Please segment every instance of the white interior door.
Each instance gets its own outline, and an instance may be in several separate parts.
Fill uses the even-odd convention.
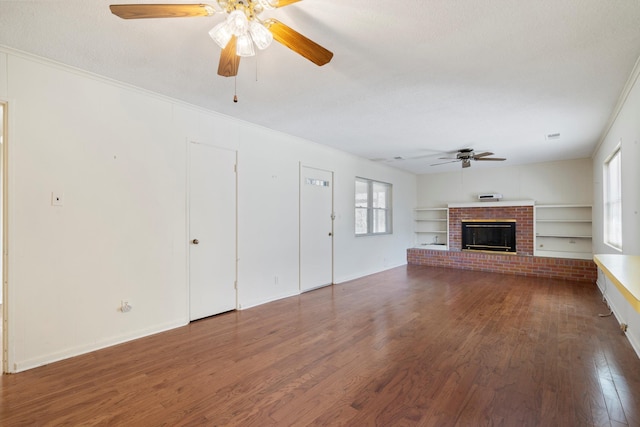
[[[300,211],[300,289],[304,291],[331,284],[333,279],[333,172],[302,166],[301,170]]]
[[[189,143],[189,273],[190,295],[190,320],[194,320],[231,310],[236,308],[236,177],[235,168],[237,152],[196,143]]]

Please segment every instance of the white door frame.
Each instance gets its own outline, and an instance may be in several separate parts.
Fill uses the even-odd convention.
[[[1,243],[2,251],[2,310],[1,317],[2,323],[0,326],[2,329],[2,373],[9,373],[9,351],[10,349],[9,340],[9,270],[8,266],[9,260],[9,234],[8,230],[9,226],[9,206],[8,202],[9,186],[9,170],[8,166],[9,154],[8,144],[9,138],[9,131],[11,127],[9,123],[9,100],[0,97],[0,103],[3,107],[0,119],[3,125],[2,130],[3,141],[2,148],[2,192],[1,196],[2,208],[2,239]]]

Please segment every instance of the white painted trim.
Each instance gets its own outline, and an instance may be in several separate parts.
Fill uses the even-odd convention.
[[[12,367],[11,373],[16,373],[84,354],[116,345],[146,337],[187,325],[190,322],[181,320],[172,322],[165,323],[152,328],[147,328],[122,335],[101,340],[95,343],[75,347],[52,353],[41,355],[35,358],[25,360],[19,363],[14,363]]]
[[[239,305],[237,310],[241,311],[256,307],[261,306],[265,304],[284,299],[292,297],[298,296],[302,293],[298,290],[297,292],[275,296],[272,298],[258,302],[246,305]]]
[[[625,333],[625,335],[636,353],[636,354],[640,359],[640,342],[638,342],[633,334]]]
[[[3,164],[2,171],[3,177],[2,181],[3,213],[2,253],[3,259],[2,284],[3,288],[2,321],[2,373],[14,372],[12,368],[15,358],[14,338],[16,335],[13,320],[15,316],[13,311],[15,303],[9,286],[13,283],[13,273],[10,267],[11,256],[10,249],[13,245],[14,236],[10,231],[15,216],[13,199],[14,195],[14,173],[11,167],[13,163],[13,146],[15,138],[14,133],[14,123],[19,102],[13,99],[0,97],[5,107],[4,112],[6,119],[4,131],[3,152],[2,160]]]
[[[458,203],[449,203],[448,206],[450,208],[462,208],[485,207],[507,207],[530,206],[534,206],[536,201],[530,200],[525,200],[523,201],[510,201],[488,202],[480,202]]]
[[[0,224],[2,228],[2,254],[2,269],[1,273],[2,279],[1,287],[2,285],[2,300],[3,300],[0,324],[2,331],[2,341],[0,345],[2,364],[2,373],[8,372],[8,354],[9,342],[8,338],[9,334],[8,329],[8,308],[7,304],[8,284],[8,240],[7,236],[8,230],[8,211],[7,196],[8,182],[7,178],[8,158],[8,147],[7,147],[9,124],[9,102],[0,96],[0,103],[3,107],[0,116],[3,125],[0,134],[3,140],[3,144],[0,148],[2,151],[2,164],[1,168],[2,178],[2,193],[0,199],[2,202],[2,224]]]
[[[299,161],[298,163],[299,169],[299,174],[298,185],[299,189],[298,196],[298,279],[298,288],[300,293],[307,292],[311,290],[327,286],[335,283],[335,196],[335,171],[331,169],[312,166]],[[304,185],[303,180],[303,172],[304,168],[312,169],[324,172],[331,175],[331,186],[330,184],[331,197],[331,252],[330,256],[331,260],[331,283],[308,289],[302,289],[302,270],[303,268],[302,261],[302,194]]]
[[[629,95],[640,75],[640,56],[635,64],[623,89],[620,95],[613,111],[592,153],[591,158],[594,158],[600,149],[617,119],[626,102]]]
[[[342,277],[336,279],[334,284],[341,284],[364,277],[379,273],[399,267],[408,265],[405,261],[404,263],[389,266],[379,269],[375,269],[368,271]]]
[[[607,302],[607,304],[618,324],[623,323],[627,323],[628,321],[623,314],[624,307],[620,307],[616,306],[612,299],[608,297],[608,292],[606,291],[610,289],[614,292],[618,293],[623,300],[624,298],[615,286],[607,287],[607,279],[604,274],[602,274],[599,267],[599,276],[596,282],[597,287]],[[625,335],[639,359],[640,357],[640,343],[633,334],[626,331]],[[601,276],[604,283],[601,283],[600,278]],[[631,308],[628,304],[626,308]]]
[[[368,160],[363,157],[306,139],[277,130],[214,110],[208,107],[187,102],[183,100],[165,95],[92,72],[57,61],[24,51],[0,44],[0,53],[5,53],[7,56],[7,68],[11,56],[13,56],[68,72],[91,79],[152,97],[159,100],[169,102],[175,105],[212,115],[232,121],[240,126],[256,129],[274,134],[274,135],[285,136],[307,144],[311,144],[329,152],[339,153],[340,155],[360,160]],[[388,168],[400,173],[410,176],[417,176],[414,173],[397,169],[390,166],[374,162],[370,162],[378,165],[383,168]]]

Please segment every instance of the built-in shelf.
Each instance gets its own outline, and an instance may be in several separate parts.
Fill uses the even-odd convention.
[[[535,236],[540,237],[548,237],[567,238],[586,239],[590,239],[593,237],[591,236],[586,236],[588,235],[583,236],[575,235],[571,235],[551,234],[538,234]]]
[[[592,205],[572,204],[556,204],[554,205],[535,205],[535,252],[535,256],[565,258],[592,259]]]
[[[418,208],[414,210],[415,216],[415,247],[425,249],[444,250],[448,250],[448,208]]]
[[[587,223],[591,224],[592,220],[585,220],[565,219],[540,219],[536,222],[543,223],[548,222],[559,223],[563,222],[568,223]]]

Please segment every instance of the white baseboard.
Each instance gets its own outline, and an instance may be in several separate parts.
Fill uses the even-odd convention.
[[[364,277],[374,274],[393,269],[399,267],[407,265],[408,263],[405,262],[389,266],[385,266],[381,268],[374,269],[367,271],[360,272],[356,274],[341,277],[334,279],[334,284],[339,284]]]
[[[181,320],[157,325],[153,327],[135,331],[130,333],[105,339],[91,344],[74,347],[52,353],[21,361],[17,361],[10,363],[9,370],[10,373],[18,373],[30,369],[49,364],[73,357],[78,356],[109,347],[137,339],[142,338],[179,327],[184,326],[190,322]]]
[[[628,320],[625,315],[630,311],[627,310],[635,310],[630,305],[626,307],[620,307],[615,304],[613,298],[609,298],[608,292],[612,289],[616,292],[618,292],[615,286],[607,287],[606,284],[600,283],[600,277],[596,282],[598,288],[603,296],[606,300],[608,306],[619,324],[625,323],[631,327],[624,333],[639,359],[640,357],[640,338],[633,333],[637,326],[640,326],[640,321],[636,322],[632,322],[630,318]],[[624,298],[621,294],[619,298]]]

